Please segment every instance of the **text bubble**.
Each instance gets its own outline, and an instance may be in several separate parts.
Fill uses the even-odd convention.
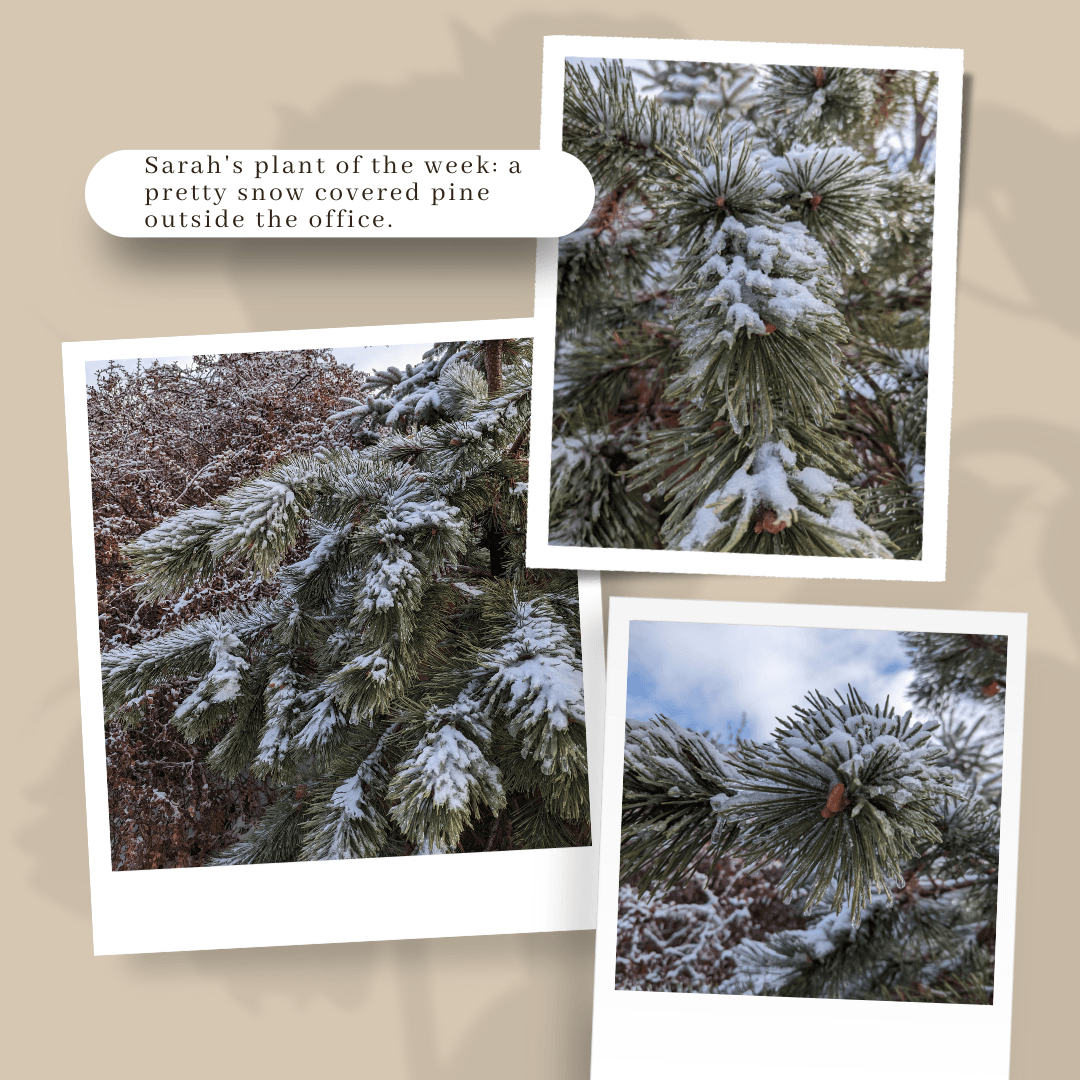
[[[322,150],[222,151],[124,150],[107,155],[93,167],[85,187],[86,206],[97,225],[120,237],[551,237],[564,235],[580,227],[591,212],[595,190],[587,167],[562,151],[364,151]]]

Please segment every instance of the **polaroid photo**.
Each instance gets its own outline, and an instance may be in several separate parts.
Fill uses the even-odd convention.
[[[617,598],[609,603],[606,750],[593,1020],[593,1079],[691,1075],[697,1067],[766,1080],[794,1077],[898,1079],[911,1074],[909,1046],[941,1077],[1008,1077],[1013,967],[1026,624],[1023,614]]]
[[[577,232],[537,242],[536,411],[531,457],[536,485],[527,546],[528,565],[606,570],[944,581],[958,210],[963,56],[961,50],[638,39],[546,37],[540,145],[578,156],[594,175],[595,208]]]
[[[593,927],[604,683],[599,574],[524,567],[533,322],[520,319],[64,344],[64,367],[95,954],[581,929]]]

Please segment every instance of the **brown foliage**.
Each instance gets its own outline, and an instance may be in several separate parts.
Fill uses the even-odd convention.
[[[151,604],[140,597],[123,554],[123,545],[187,506],[203,505],[293,453],[353,442],[346,428],[327,424],[346,396],[360,399],[363,377],[354,368],[336,362],[330,349],[196,356],[189,365],[152,362],[133,371],[115,363],[100,372],[87,394],[92,478],[101,650],[154,638],[195,616],[273,594],[273,584],[235,570],[168,602]],[[139,728],[127,729],[113,721],[106,732],[113,868],[119,870],[201,865],[213,851],[234,841],[275,798],[271,787],[245,774],[229,782],[209,771],[204,760],[210,744],[187,744],[167,722],[187,690],[179,682],[158,690]]]
[[[782,900],[778,885],[783,869],[778,861],[752,871],[740,858],[723,858],[707,873],[696,871],[662,894],[639,894],[632,881],[620,890],[615,989],[696,992],[707,991],[734,973],[730,950],[744,938],[763,940],[768,934],[783,930],[804,928],[804,921],[794,906]]]
[[[271,802],[275,793],[261,781],[248,776],[229,782],[209,770],[204,761],[206,746],[186,743],[168,723],[169,711],[161,708],[143,720],[137,728],[127,729],[115,723],[108,726],[106,742],[113,870],[142,869],[201,865],[213,851],[237,840]]]

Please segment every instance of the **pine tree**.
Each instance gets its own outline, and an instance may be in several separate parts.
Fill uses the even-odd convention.
[[[627,723],[623,801],[621,944],[617,985],[646,989],[982,1003],[992,1001],[997,892],[1002,706],[1007,641],[999,636],[904,634],[916,677],[911,697],[926,708],[926,721],[899,714],[887,703],[870,705],[853,689],[832,699],[814,691],[764,742],[741,741],[731,748],[664,718]],[[703,897],[688,909],[683,896],[688,888]],[[698,948],[685,945],[691,923]]]
[[[587,844],[588,795],[576,582],[574,574],[526,570],[523,561],[528,462],[523,457],[531,393],[531,341],[443,342],[415,364],[370,374],[364,394],[333,418],[364,444],[362,450],[333,445],[292,456],[205,506],[190,507],[145,533],[125,549],[148,600],[177,595],[229,567],[274,583],[272,596],[202,616],[153,640],[113,648],[102,659],[106,712],[136,722],[163,682],[182,677],[189,691],[171,719],[188,740],[213,740],[209,761],[225,777],[250,772],[273,786],[277,797],[260,821],[216,861],[242,863]]]
[[[934,76],[914,72],[674,62],[569,61],[566,70],[563,147],[591,167],[597,199],[590,221],[560,242],[555,396],[549,537],[554,544],[883,558],[918,558],[921,553],[936,87]]]

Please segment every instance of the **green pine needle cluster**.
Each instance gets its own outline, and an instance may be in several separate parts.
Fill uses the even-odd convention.
[[[815,692],[793,717],[783,720],[767,743],[743,742],[736,757],[739,780],[734,796],[717,795],[713,804],[721,822],[738,828],[739,851],[755,862],[783,859],[785,866],[784,887],[790,892],[802,887],[809,907],[831,892],[833,909],[850,908],[855,926],[874,889],[881,894],[902,880],[902,864],[917,851],[916,843],[937,839],[936,812],[938,798],[953,793],[952,772],[934,764],[945,752],[929,742],[936,725],[913,722],[911,712],[901,716],[888,706],[870,706],[851,688],[845,697],[834,700]]]
[[[718,842],[714,798],[733,796],[737,790],[733,783],[736,773],[715,744],[706,737],[678,725],[661,714],[649,723],[627,721],[624,755],[623,836],[620,873],[624,880],[644,873],[648,882],[669,884],[682,878],[692,866],[696,868],[700,851],[711,845],[718,859],[733,837],[732,831],[721,829]]]

